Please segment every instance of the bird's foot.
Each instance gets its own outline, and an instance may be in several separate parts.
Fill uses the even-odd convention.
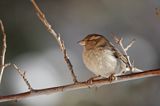
[[[86,81],[88,84],[92,84],[94,80],[101,78],[100,74],[99,76],[96,76],[92,77]]]
[[[117,77],[113,75],[115,74],[111,74],[108,78],[109,82],[112,83],[112,81],[116,80],[117,78]]]

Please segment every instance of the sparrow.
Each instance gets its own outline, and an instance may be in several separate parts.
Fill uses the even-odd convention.
[[[128,68],[128,63],[126,57],[119,51],[113,45],[109,40],[102,35],[96,34],[89,34],[83,39],[78,42],[82,47],[83,45],[83,54],[82,52],[83,61],[86,67],[97,76],[99,76],[103,77],[108,78],[113,75],[116,76],[120,75],[128,71],[127,66]]]

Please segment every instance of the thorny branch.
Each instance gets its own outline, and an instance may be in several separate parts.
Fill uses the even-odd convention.
[[[25,72],[20,70],[20,69],[17,65],[13,64],[13,65],[16,70],[20,75],[28,87],[29,90],[32,91],[33,91],[33,89],[31,85],[27,79],[25,75],[27,74]]]
[[[39,18],[46,28],[47,28],[48,32],[50,32],[51,33],[53,37],[55,37],[57,41],[64,56],[64,59],[67,64],[68,67],[71,73],[74,83],[77,83],[78,82],[76,76],[74,72],[73,67],[70,61],[65,47],[64,42],[61,37],[60,34],[58,34],[54,31],[52,27],[47,20],[44,14],[40,9],[36,3],[35,0],[31,0],[32,3],[36,11]]]
[[[154,70],[150,70],[138,73],[131,74],[119,76],[117,77],[118,79],[111,82],[110,81],[110,80],[106,78],[107,79],[103,79],[93,80],[92,83],[88,83],[87,81],[75,83],[74,84],[70,84],[61,86],[54,87],[42,89],[35,89],[31,92],[26,92],[15,94],[3,96],[0,96],[0,102],[11,101],[19,100],[24,99],[30,97],[44,95],[49,94],[53,94],[59,92],[69,91],[78,89],[87,88],[88,88],[89,85],[89,87],[106,85],[108,84],[121,82],[131,80],[143,78],[147,77],[156,76],[160,76],[160,69],[156,69]]]
[[[1,82],[4,70],[6,66],[5,63],[5,57],[7,45],[6,44],[6,35],[2,21],[0,19],[0,30],[2,33],[2,46],[0,58],[0,85],[1,83]]]

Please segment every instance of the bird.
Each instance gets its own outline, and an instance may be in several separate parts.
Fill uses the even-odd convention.
[[[100,76],[106,78],[110,78],[112,76],[116,76],[121,75],[127,71],[128,71],[128,63],[126,58],[119,50],[115,48],[111,42],[105,37],[103,35],[97,34],[90,34],[88,35],[78,42],[82,47],[83,45],[83,51],[82,53],[83,61],[85,65],[91,72],[95,74],[95,76]]]

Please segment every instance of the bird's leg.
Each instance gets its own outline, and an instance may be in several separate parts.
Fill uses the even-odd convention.
[[[93,80],[100,79],[102,77],[99,75],[97,76],[96,76],[89,78],[86,82],[90,84],[92,84]]]
[[[116,76],[115,77],[113,72],[108,78],[108,79],[110,83],[118,78]]]

